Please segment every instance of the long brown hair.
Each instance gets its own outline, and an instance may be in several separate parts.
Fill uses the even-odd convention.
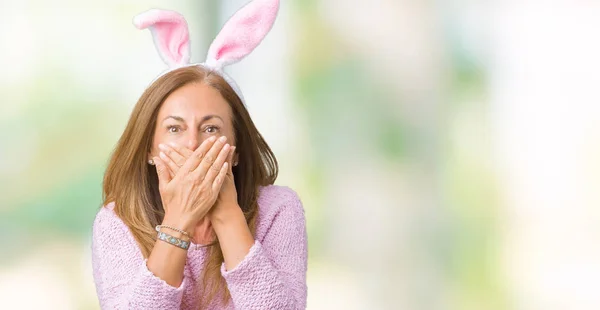
[[[277,176],[278,168],[275,156],[253,123],[245,106],[233,89],[219,74],[200,66],[191,66],[177,69],[162,76],[149,86],[142,95],[133,110],[128,123],[112,154],[104,176],[103,187],[103,205],[114,202],[116,215],[127,225],[138,244],[144,257],[148,257],[156,241],[156,232],[153,228],[162,222],[165,213],[162,204],[158,187],[158,179],[155,168],[147,164],[147,155],[151,147],[158,112],[163,102],[172,92],[189,83],[200,82],[215,88],[228,103],[232,111],[232,119],[236,143],[236,149],[239,155],[238,165],[233,168],[238,201],[252,233],[255,234],[255,222],[258,212],[258,187],[273,184]],[[202,300],[202,304],[208,305],[219,291],[223,291],[223,303],[229,299],[230,294],[220,273],[220,267],[223,261],[223,255],[218,242],[210,247],[201,282],[204,288],[208,288],[208,294],[200,294],[208,297]]]

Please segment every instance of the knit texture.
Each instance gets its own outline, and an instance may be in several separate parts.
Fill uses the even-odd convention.
[[[305,309],[307,294],[306,280],[307,262],[307,241],[304,211],[297,194],[290,188],[272,185],[260,188],[258,201],[259,211],[257,221],[255,242],[242,262],[232,270],[226,270],[224,263],[221,267],[221,272],[231,293],[231,297],[227,306],[223,305],[218,295],[207,309]],[[199,305],[198,297],[204,294],[202,288],[197,286],[207,254],[205,247],[195,251],[192,244],[187,254],[183,280],[179,287],[171,286],[148,270],[146,262],[129,229],[114,213],[114,204],[109,204],[100,209],[94,220],[92,239],[92,258],[93,274],[100,305],[102,309],[198,309]]]

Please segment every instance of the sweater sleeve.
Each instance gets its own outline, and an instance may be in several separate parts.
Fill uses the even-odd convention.
[[[257,239],[246,256],[233,270],[226,271],[224,263],[221,267],[221,272],[227,283],[235,309],[305,309],[307,294],[306,278],[307,264],[307,240],[304,211],[301,203],[294,191],[286,192],[285,199],[274,217],[268,230],[261,243]]]
[[[187,284],[188,280],[185,276],[181,285],[177,288],[171,286],[161,279],[157,277],[147,268],[146,261],[143,257],[133,237],[124,223],[110,210],[103,207],[97,214],[93,225],[92,240],[92,263],[94,279],[101,309],[180,309],[183,292]]]

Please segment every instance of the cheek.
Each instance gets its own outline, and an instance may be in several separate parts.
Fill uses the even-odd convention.
[[[171,134],[165,131],[159,130],[155,132],[153,137],[152,148],[151,153],[157,155],[159,154],[160,150],[158,147],[159,144],[168,144],[172,142],[179,144],[184,145],[185,142],[184,135],[180,134]]]
[[[232,127],[226,127],[221,134],[226,136],[227,138],[228,143],[232,145],[236,145],[236,143],[234,131]]]

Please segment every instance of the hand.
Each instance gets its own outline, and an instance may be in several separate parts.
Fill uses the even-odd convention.
[[[166,144],[159,144],[160,154],[160,158],[167,164],[170,175],[172,176],[176,175],[180,168],[194,152],[186,147],[181,146],[173,142]],[[212,243],[216,238],[210,220],[206,216],[199,221],[198,221],[192,230],[194,231],[192,236],[194,243],[205,245]]]
[[[192,235],[194,243],[202,245],[206,245],[210,244],[216,240],[216,235],[208,216],[203,217],[196,225],[194,229],[194,234]]]
[[[229,210],[241,210],[237,201],[237,192],[235,186],[234,176],[232,170],[232,164],[236,147],[232,146],[227,162],[229,163],[229,168],[218,197],[214,206],[207,216],[212,220],[217,220],[226,218]],[[160,155],[162,160],[166,163],[169,168],[170,173],[174,175],[179,171],[180,167],[194,151],[175,143],[169,144],[160,144],[159,147],[161,151]],[[197,235],[193,237],[197,243],[200,240],[213,240],[214,236],[211,223],[210,221],[203,221],[198,223],[196,229]],[[203,231],[206,233],[198,233],[198,231]],[[201,242],[204,244],[209,242]]]
[[[237,195],[231,164],[227,172],[214,206],[210,210],[200,225],[206,229],[204,234],[196,232],[195,239],[199,240],[203,237],[208,236],[209,231],[211,239],[217,235],[223,255],[226,269],[231,270],[237,266],[246,256],[255,241],[249,228],[243,213],[237,202]],[[173,170],[176,175],[180,169],[176,162],[185,162],[186,154],[191,151],[177,145],[158,145],[164,154],[161,155]],[[235,147],[232,147],[229,156],[228,163],[231,163],[235,154]]]
[[[194,151],[186,147],[181,146],[173,141],[168,144],[159,144],[160,154],[160,158],[167,164],[169,172],[172,177],[176,175],[180,168],[184,165],[188,158],[192,155]],[[204,144],[208,139],[203,142]]]
[[[173,176],[169,171],[169,165],[157,156],[153,158],[155,163],[159,180],[159,189],[165,213],[163,224],[172,225],[193,234],[197,223],[204,218],[213,206],[219,194],[230,164],[226,163],[231,149],[224,136],[218,140],[214,136],[205,141],[194,151]]]
[[[160,157],[167,165],[169,169],[171,176],[173,176],[177,173],[180,168],[193,153],[193,151],[186,147],[180,145],[174,142],[170,142],[169,144],[159,144],[160,153]],[[235,151],[236,147],[232,145],[231,149],[231,153],[227,161],[230,165],[230,169],[229,173],[232,173],[233,156],[235,156]]]
[[[232,170],[232,163],[235,150],[233,146],[228,162],[230,163],[229,168],[214,207],[209,211],[208,216],[213,224],[219,224],[215,222],[222,222],[226,220],[232,212],[229,211],[242,211],[238,204],[237,193],[234,177]]]

